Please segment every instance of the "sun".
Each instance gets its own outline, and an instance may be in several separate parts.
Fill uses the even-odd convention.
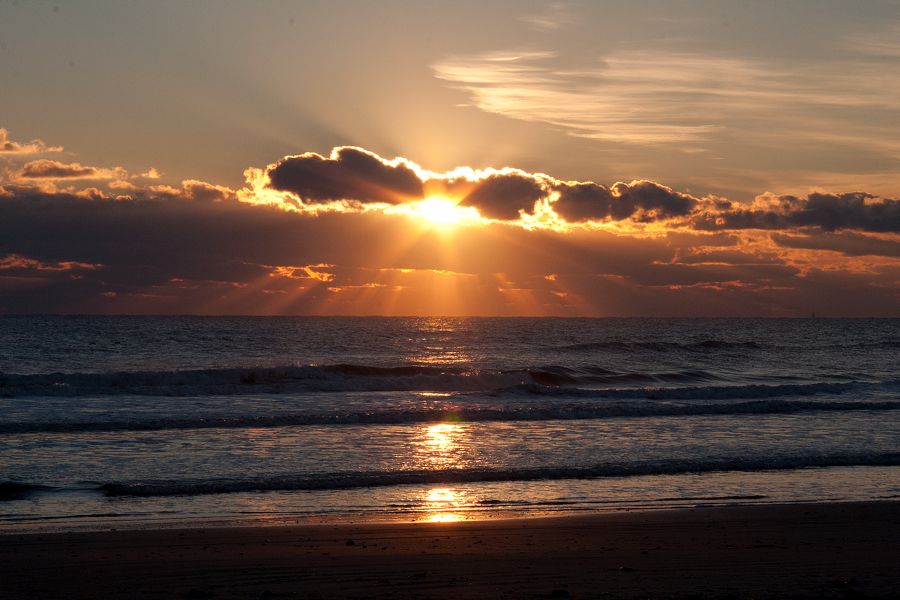
[[[438,227],[451,227],[467,221],[474,221],[479,219],[478,211],[473,207],[460,206],[452,200],[442,197],[434,196],[415,203],[409,207],[411,213]]]

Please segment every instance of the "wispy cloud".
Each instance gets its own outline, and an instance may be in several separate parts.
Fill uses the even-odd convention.
[[[552,51],[503,51],[448,57],[432,65],[434,76],[465,92],[473,105],[484,111],[520,120],[545,123],[575,136],[606,141],[653,144],[666,143],[686,145],[689,149],[722,135],[754,139],[761,135],[797,142],[804,138],[855,141],[874,137],[883,146],[883,135],[873,135],[873,113],[881,110],[880,132],[884,132],[885,116],[893,117],[889,130],[900,133],[900,64],[855,59],[833,64],[769,64],[757,60],[664,50],[621,50],[595,60],[574,60]]]
[[[900,24],[892,24],[885,28],[875,31],[855,32],[845,35],[843,46],[848,52],[885,59],[900,59]]]
[[[574,17],[563,2],[549,2],[543,11],[522,16],[518,19],[528,24],[535,30],[547,32],[558,30],[574,22]]]

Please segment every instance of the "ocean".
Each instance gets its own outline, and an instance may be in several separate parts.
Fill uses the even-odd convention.
[[[393,520],[436,521],[732,504],[874,500],[900,497],[900,319],[668,319],[0,316],[0,531],[23,531]]]

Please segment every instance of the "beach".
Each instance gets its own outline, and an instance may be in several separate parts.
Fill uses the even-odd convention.
[[[566,517],[435,523],[386,523],[180,529],[44,534],[0,535],[0,598],[633,598],[762,598],[775,597],[844,598],[895,597],[900,589],[900,502],[861,503],[795,504],[602,513]]]

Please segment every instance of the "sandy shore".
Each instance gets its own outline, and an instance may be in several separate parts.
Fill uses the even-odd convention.
[[[0,536],[0,598],[578,598],[811,597],[842,598],[891,597],[900,594],[900,503],[764,506],[608,514],[558,518],[459,523],[336,525],[107,532]]]

